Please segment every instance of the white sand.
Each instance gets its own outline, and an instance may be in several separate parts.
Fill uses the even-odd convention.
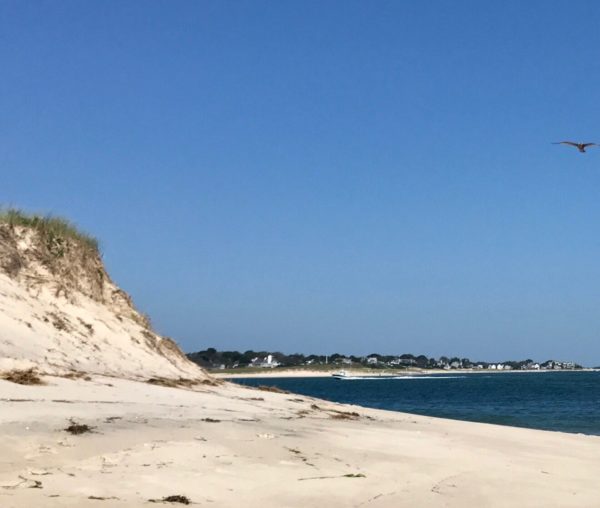
[[[0,432],[3,438],[0,459],[0,506],[4,508],[41,506],[46,507],[122,507],[155,506],[147,501],[171,495],[184,495],[199,505],[217,507],[267,507],[443,507],[596,507],[600,505],[600,438],[446,420],[332,404],[300,396],[264,392],[227,384],[198,391],[159,387],[127,380],[97,377],[90,381],[48,378],[48,386],[21,386],[0,380]],[[97,427],[95,433],[73,436],[63,431],[71,419]],[[359,412],[357,420],[333,419],[334,410]],[[360,474],[366,477],[343,477],[348,474]]]
[[[330,377],[334,371],[310,370],[288,370],[284,369],[266,370],[258,372],[236,373],[221,373],[218,371],[211,371],[210,375],[218,379],[229,379],[252,378],[263,378],[267,379],[272,378],[290,378],[313,377]],[[355,374],[358,375],[364,375],[364,371],[362,374]],[[354,375],[354,372],[349,374]]]

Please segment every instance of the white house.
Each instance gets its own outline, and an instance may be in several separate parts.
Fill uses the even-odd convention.
[[[271,354],[270,354],[263,358],[256,357],[252,360],[250,365],[254,367],[269,368],[275,368],[281,364],[275,360]]]

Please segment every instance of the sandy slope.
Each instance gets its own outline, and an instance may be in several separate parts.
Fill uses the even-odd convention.
[[[11,226],[0,223],[0,373],[15,369],[33,368],[46,373],[63,373],[77,371],[138,379],[157,377],[207,379],[207,374],[183,355],[174,342],[153,332],[146,317],[136,310],[128,295],[111,280],[98,253],[91,251],[72,239],[61,240],[59,252],[49,248],[47,238],[42,237],[35,229]]]
[[[596,507],[600,505],[600,438],[453,421],[331,404],[301,396],[258,391],[227,384],[196,391],[159,387],[133,381],[96,377],[91,381],[48,378],[49,386],[23,386],[0,381],[0,433],[3,437],[0,456],[0,505],[4,508],[39,506],[104,507],[157,506],[147,501],[181,493],[202,506],[291,507],[321,506],[342,507],[443,507]],[[70,418],[96,426],[96,433],[73,436],[63,431]],[[338,411],[358,412],[358,419],[340,419]]]
[[[176,352],[169,349],[161,350],[160,343],[163,339],[157,336],[129,317],[120,315],[105,305],[79,294],[76,300],[58,298],[44,287],[33,293],[5,275],[0,274],[0,372],[16,368],[35,367],[44,372],[67,372],[71,370],[145,379],[152,376],[173,377],[206,377],[203,371]]]

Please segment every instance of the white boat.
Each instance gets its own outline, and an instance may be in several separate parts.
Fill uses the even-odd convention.
[[[350,377],[346,371],[344,370],[340,370],[342,371],[339,371],[332,373],[332,377],[336,378],[337,379],[343,379],[348,378]]]

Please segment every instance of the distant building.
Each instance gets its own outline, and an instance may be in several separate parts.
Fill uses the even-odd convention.
[[[270,354],[263,358],[256,357],[251,360],[250,366],[254,367],[267,368],[275,368],[281,364],[275,360],[271,354]]]

